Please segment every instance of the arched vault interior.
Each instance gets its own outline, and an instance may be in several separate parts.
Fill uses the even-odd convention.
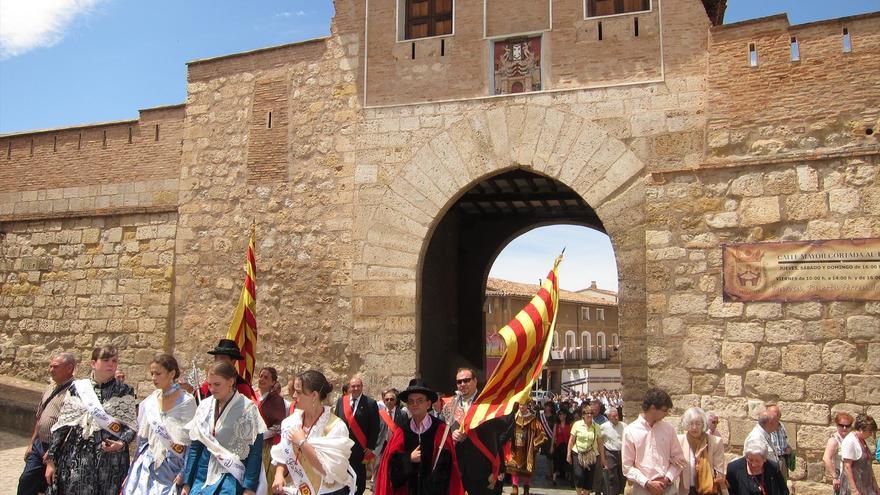
[[[513,169],[485,179],[464,193],[448,210],[433,230],[423,261],[420,294],[420,327],[418,347],[418,372],[433,388],[451,389],[450,378],[459,366],[469,366],[477,369],[482,382],[485,378],[484,361],[486,331],[483,310],[486,278],[495,258],[509,242],[522,233],[540,226],[554,224],[576,224],[606,232],[595,211],[571,188],[551,178],[523,169]],[[536,273],[536,279],[545,275]]]

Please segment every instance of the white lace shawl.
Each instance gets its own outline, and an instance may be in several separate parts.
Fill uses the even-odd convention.
[[[258,434],[265,433],[266,427],[257,407],[253,402],[241,394],[236,392],[227,405],[217,424],[213,421],[216,402],[214,396],[209,396],[201,401],[192,420],[185,427],[189,432],[191,440],[198,440],[197,428],[208,435],[214,430],[214,437],[220,445],[240,459],[246,459]],[[213,485],[224,472],[217,460],[212,456],[209,462],[206,485]]]
[[[64,426],[81,426],[83,438],[88,438],[101,429],[79,396],[72,395],[68,389],[65,396],[58,419],[51,429],[53,432]],[[132,429],[136,423],[134,413],[136,409],[136,399],[134,395],[113,396],[101,403],[107,414],[124,423]],[[92,386],[96,385],[91,381]]]
[[[181,393],[182,401],[163,414],[161,410],[161,390],[156,390],[140,403],[138,410],[138,437],[145,439],[148,444],[148,451],[152,454],[154,467],[158,469],[167,456],[167,449],[150,424],[154,419],[163,424],[174,443],[181,445],[189,445],[191,441],[186,425],[193,419],[196,409],[195,399],[188,393]]]
[[[315,450],[323,471],[326,473],[321,482],[322,487],[315,487],[319,493],[331,492],[346,486],[353,487],[355,483],[353,473],[349,473],[349,460],[351,449],[354,443],[349,437],[348,429],[343,421],[333,415],[328,406],[324,406],[324,411],[321,416],[311,430],[307,440]],[[297,409],[281,423],[281,441],[271,449],[271,459],[273,465],[286,465],[291,459],[285,457],[284,450],[291,451],[290,432],[295,428],[302,428],[302,409]],[[336,420],[327,432],[327,424],[332,419]]]

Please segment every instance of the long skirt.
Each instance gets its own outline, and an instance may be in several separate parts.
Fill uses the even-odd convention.
[[[164,461],[158,469],[154,469],[154,456],[149,450],[149,445],[145,442],[140,442],[138,446],[138,455],[130,470],[122,490],[122,495],[176,495],[179,491],[179,487],[174,484],[174,480],[183,470],[187,455],[179,456],[169,452]]]

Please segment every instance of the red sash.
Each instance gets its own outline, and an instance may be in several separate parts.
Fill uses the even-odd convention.
[[[389,431],[394,432],[398,427],[394,422],[389,413],[387,409],[379,408],[379,416],[385,423],[388,427]]]
[[[365,434],[355,419],[349,394],[347,394],[342,396],[342,403],[344,416],[350,430],[354,435],[356,440],[363,450],[367,450],[367,439]],[[364,456],[364,461],[368,461],[373,459],[376,456],[372,453]]]

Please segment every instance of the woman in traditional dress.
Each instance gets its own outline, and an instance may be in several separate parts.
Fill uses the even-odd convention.
[[[182,482],[182,474],[185,464],[188,446],[191,442],[185,425],[191,421],[196,411],[195,399],[180,388],[177,382],[180,372],[176,359],[170,354],[160,353],[155,355],[149,366],[152,380],[157,389],[140,404],[138,412],[138,441],[137,456],[123,488],[123,495],[176,495]]]
[[[118,353],[115,347],[103,346],[93,350],[91,358],[92,377],[74,381],[67,393],[57,421],[52,430],[52,441],[47,453],[46,479],[50,487],[47,493],[67,495],[117,495],[129,468],[129,444],[135,437],[135,422],[136,399],[132,387],[115,380],[115,374],[118,363]]]
[[[835,416],[834,421],[836,429],[827,442],[825,451],[823,455],[823,461],[826,471],[826,476],[832,483],[833,490],[835,494],[839,493],[842,471],[841,445],[845,437],[850,431],[854,422],[854,418],[848,413],[844,411],[838,411]]]
[[[858,414],[855,419],[852,430],[844,439],[841,446],[841,455],[843,463],[843,470],[841,474],[840,495],[880,495],[880,490],[871,465],[872,461],[866,440],[875,435],[877,430],[877,424],[870,415]]]
[[[265,493],[266,487],[261,455],[265,425],[255,404],[236,389],[237,372],[228,362],[215,362],[208,371],[208,379],[211,395],[201,401],[192,420],[186,426],[192,440],[184,473],[182,495],[233,495]]]
[[[355,479],[348,460],[354,443],[349,437],[348,427],[323,404],[333,387],[323,374],[315,370],[309,370],[297,375],[289,392],[296,404],[297,409],[281,423],[280,443],[272,448],[272,462],[277,466],[272,487],[273,494],[281,494],[346,495],[355,491]]]
[[[271,465],[271,456],[270,451],[271,447],[279,443],[279,435],[281,422],[287,417],[287,408],[278,388],[278,374],[276,369],[272,367],[265,367],[260,370],[258,377],[258,407],[267,429],[264,435],[264,443],[262,451],[262,460],[267,479],[267,486],[271,486],[274,478],[275,467]]]
[[[688,463],[682,471],[679,486],[679,495],[715,495],[721,492],[726,493],[726,464],[724,458],[724,447],[721,438],[708,433],[708,416],[701,408],[693,407],[685,411],[681,421],[681,426],[685,433],[678,436],[682,450]]]
[[[598,484],[596,473],[598,466],[607,467],[601,430],[598,424],[593,422],[593,412],[587,402],[581,409],[582,418],[573,423],[567,447],[567,462],[574,466],[574,476],[577,495],[587,495],[590,491],[599,492],[602,487],[593,485]]]

